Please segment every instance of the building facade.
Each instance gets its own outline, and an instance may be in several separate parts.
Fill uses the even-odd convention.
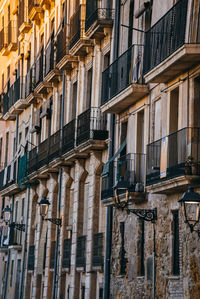
[[[95,298],[170,298],[199,298],[200,286],[199,240],[196,232],[191,233],[184,220],[178,201],[184,192],[192,185],[198,193],[200,181],[199,162],[200,69],[199,0],[150,0],[102,0],[98,1],[74,0],[30,0],[2,1],[0,12],[0,53],[1,75],[0,165],[0,194],[1,198],[0,245],[0,298],[68,298],[72,299]],[[121,182],[129,186],[128,192],[118,193],[116,186]],[[42,200],[49,203],[46,215],[42,214]],[[147,213],[144,220],[144,213],[147,209],[154,212],[154,222]],[[10,212],[10,219],[5,221],[6,207]]]

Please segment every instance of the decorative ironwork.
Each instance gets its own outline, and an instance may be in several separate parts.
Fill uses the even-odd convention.
[[[145,43],[144,64],[144,75],[150,71],[154,68],[183,45],[186,41],[186,30],[187,8],[188,0],[180,0],[146,33]],[[187,38],[189,39],[192,37],[193,33]]]
[[[127,208],[127,214],[133,213],[134,214],[139,217],[139,218],[143,220],[152,222],[153,224],[157,219],[157,208],[153,209],[131,209]]]
[[[51,222],[56,225],[61,226],[62,226],[62,219],[60,218],[46,218],[43,220],[47,220]]]
[[[4,95],[3,100],[3,113],[6,114],[11,107],[20,99],[20,89],[22,89],[23,85],[23,79],[22,77],[18,77],[14,83],[10,88],[8,85],[8,90],[6,94]]]
[[[77,243],[76,262],[76,267],[85,267],[86,260],[85,256],[86,244],[86,236],[80,236],[79,238],[78,236]]]
[[[141,70],[142,64],[143,51],[144,47],[140,45],[132,45],[129,49],[116,59],[102,74],[102,83],[103,89],[102,87],[101,103],[102,105],[109,101],[112,98],[118,94],[132,84],[132,82],[139,83],[144,83],[142,74]]]
[[[9,226],[11,226],[16,229],[20,231],[26,232],[25,231],[25,224],[13,223]]]

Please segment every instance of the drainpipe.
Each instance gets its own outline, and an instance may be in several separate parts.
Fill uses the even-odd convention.
[[[60,228],[61,227],[57,226],[56,231],[56,245],[55,254],[54,271],[53,290],[53,294],[52,299],[57,299],[58,295],[58,291],[59,271],[60,251],[59,240],[60,242]],[[63,132],[64,120],[64,110],[65,104],[64,106],[65,92],[65,72],[63,69],[62,76],[62,84],[63,82],[62,89],[62,94],[61,109],[60,130],[60,149],[62,149]],[[59,183],[58,198],[57,213],[57,217],[60,218],[61,206],[62,186],[63,169],[59,167]],[[66,25],[67,11],[67,0],[65,0],[65,12],[64,25]]]
[[[11,249],[8,249],[8,257],[6,267],[5,278],[5,282],[3,292],[3,299],[6,299],[7,295],[7,286],[9,275],[9,269],[10,261],[11,253]],[[14,204],[14,194],[12,197],[12,207],[11,212],[10,223],[14,222],[13,221]],[[8,243],[9,241],[8,245],[9,247],[10,241],[10,230],[9,232]]]
[[[112,232],[113,212],[113,208],[111,207],[107,207],[106,210],[106,222],[105,243],[105,248],[106,248],[105,252],[104,265],[105,265],[104,270],[104,289],[103,298],[105,299],[109,299],[110,297],[110,263],[111,259],[112,239]],[[115,11],[114,30],[113,53],[113,57],[112,61],[114,61],[119,55],[119,48],[120,26],[120,0],[115,0]],[[110,141],[111,139],[109,146],[109,159],[114,155],[114,151],[115,129],[115,115],[110,115]],[[113,172],[109,177],[109,188],[113,188]]]
[[[20,293],[20,297],[18,298],[23,298],[24,296],[25,278],[26,267],[27,255],[27,245],[28,227],[28,220],[29,212],[30,194],[30,185],[28,185],[27,190],[27,209],[25,225],[25,238],[24,243],[23,260],[22,271],[21,280]]]

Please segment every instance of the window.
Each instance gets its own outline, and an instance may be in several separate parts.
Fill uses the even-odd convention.
[[[172,270],[172,274],[174,275],[178,275],[180,274],[180,270],[179,253],[179,218],[178,211],[172,211],[173,215],[172,232],[173,236],[172,247],[172,255],[173,253],[172,259],[173,265]]]
[[[22,205],[21,209],[22,207],[21,211],[21,215],[23,218],[24,214],[25,202],[25,201],[24,197],[23,199],[22,197]]]
[[[10,279],[10,287],[12,287],[13,274],[14,266],[14,260],[12,260],[11,265]]]
[[[1,166],[2,160],[2,142],[3,140],[4,139],[0,138],[0,169],[2,165]]]
[[[104,57],[104,63],[103,70],[105,70],[110,64],[110,52],[106,53],[106,55]]]
[[[19,135],[19,144],[21,144],[22,138],[22,132],[20,132]]]
[[[6,133],[6,137],[5,152],[5,166],[7,166],[8,160],[8,153],[9,139],[9,132]]]
[[[76,104],[77,100],[77,82],[75,82],[72,87],[72,96],[71,111],[70,120],[73,120],[76,116],[76,106],[77,102]]]
[[[144,268],[144,245],[145,241],[144,236],[144,220],[139,220],[139,224],[138,241],[137,245],[138,259],[138,276],[144,276],[145,273]]]
[[[85,286],[82,285],[81,288],[81,299],[85,299]]]
[[[92,68],[88,70],[87,75],[87,82],[86,97],[86,109],[89,109],[91,107],[91,103],[92,89],[92,78],[93,70]]]
[[[15,222],[17,222],[17,217],[18,219],[17,215],[18,217],[18,201],[16,201],[15,210]]]
[[[125,257],[126,252],[125,249],[125,224],[124,222],[120,222],[120,227],[121,243],[120,260],[120,273],[121,275],[125,275],[126,273],[126,269],[127,259]]]

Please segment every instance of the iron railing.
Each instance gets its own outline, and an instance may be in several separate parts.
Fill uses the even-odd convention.
[[[56,56],[56,64],[68,53],[67,49],[66,32],[66,24],[64,27],[63,22],[62,22],[59,27],[57,35],[57,39]]]
[[[63,130],[63,134],[62,149],[62,153],[68,152],[69,151],[73,149],[75,145],[75,128],[76,120],[74,119],[64,126]]]
[[[147,146],[147,155],[146,178],[146,185],[151,185],[159,182],[165,180],[175,177],[181,176],[186,174],[195,175],[200,175],[200,128],[191,128],[187,127],[154,142],[148,145]]]
[[[37,147],[34,147],[33,149],[28,152],[27,170],[28,175],[29,174],[37,170],[38,166],[38,156]]]
[[[96,267],[103,266],[104,262],[103,250],[103,246],[104,234],[102,233],[95,233],[93,237],[93,251],[92,262],[92,266]]]
[[[92,107],[91,107],[79,115],[77,119],[77,134],[76,145],[80,145],[82,143],[91,139],[96,140],[104,140],[108,138],[107,123],[107,119],[106,115],[101,112],[100,108]]]
[[[102,86],[103,86],[102,90],[101,103],[102,105],[109,101],[112,98],[118,94],[129,86],[133,83],[144,83],[142,73],[143,46],[136,45],[132,45],[129,49],[116,59],[102,74]]]
[[[17,37],[18,31],[17,22],[15,20],[11,20],[8,25],[8,45],[12,43],[13,44],[17,44]]]
[[[68,268],[70,268],[71,256],[71,239],[64,239],[63,244],[63,253],[62,268],[70,269]]]
[[[113,184],[114,186],[116,182],[120,180],[120,179],[129,183],[131,188],[132,193],[133,192],[144,192],[145,173],[146,155],[142,153],[130,153],[128,154],[117,159],[118,160],[111,163],[110,162],[109,172],[110,172],[108,176],[102,177],[101,198],[102,200],[113,196],[114,192],[113,191],[113,186],[109,186],[110,175],[114,176],[113,180]]]
[[[78,236],[77,243],[76,260],[76,267],[81,267],[81,268],[83,267],[84,269],[86,262],[86,236],[80,236],[79,238]]]
[[[110,8],[102,8],[102,2],[104,1],[95,0],[93,1],[87,1],[86,4],[86,14],[85,31],[86,31],[97,21],[109,21],[113,19],[114,15],[114,10]]]
[[[28,14],[30,14],[32,10],[35,6],[38,6],[37,0],[28,0]]]
[[[53,33],[52,35],[47,43],[47,45],[45,51],[45,76],[51,71],[53,70],[54,66],[54,47],[53,43],[54,35]]]
[[[22,237],[23,231],[17,230],[15,227],[15,222],[12,222],[10,225],[10,230],[9,245],[12,246],[16,246],[14,245],[21,246],[22,244]]]
[[[35,77],[36,83],[35,81],[36,85],[36,86],[43,81],[43,47],[42,47],[37,56],[35,65],[36,79]]]
[[[200,43],[199,31],[194,39],[193,30],[193,19],[190,25],[189,36],[186,36],[187,12],[188,0],[180,0],[146,33],[145,41],[144,62],[144,74],[146,74],[158,65],[164,60],[172,54],[184,44],[187,43]]]
[[[78,9],[73,15],[70,19],[70,43],[69,47],[70,49],[77,43],[81,36],[81,4]]]
[[[51,161],[59,156],[60,152],[60,130],[58,131],[49,137],[49,145],[48,160]]]
[[[49,138],[46,139],[42,142],[39,144],[38,149],[38,168],[42,167],[43,166],[48,164],[49,159],[48,159],[49,143]]]
[[[13,105],[19,100],[21,95],[21,91],[23,90],[23,79],[22,77],[18,77],[12,86],[9,88],[8,89],[7,93],[4,95],[3,100],[3,113],[6,114]]]
[[[8,46],[8,29],[7,27],[3,27],[1,31],[0,32],[0,51],[4,48]]]
[[[29,96],[33,91],[35,86],[33,85],[35,85],[33,75],[33,67],[31,67],[27,73],[25,77],[25,98]]]

